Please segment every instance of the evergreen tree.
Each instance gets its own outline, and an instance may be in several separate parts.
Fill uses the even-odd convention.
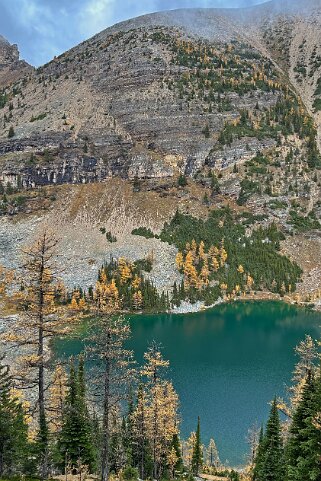
[[[93,442],[92,423],[88,411],[86,403],[86,391],[84,375],[84,363],[83,358],[80,358],[78,372],[77,372],[73,363],[70,365],[69,384],[68,394],[66,398],[62,429],[59,435],[58,444],[58,448],[61,458],[61,466],[67,459],[71,466],[75,467],[80,460],[82,464],[87,465],[92,472],[95,467],[95,454]]]
[[[260,432],[260,433],[258,446],[256,452],[255,460],[254,462],[253,477],[253,481],[263,481],[263,468],[264,464],[265,444],[264,432],[263,425]]]
[[[264,457],[262,469],[262,481],[284,481],[284,456],[283,445],[281,437],[281,427],[276,398],[272,405],[269,419],[267,423],[266,432],[264,442]]]
[[[10,126],[8,134],[8,138],[11,138],[15,136],[15,132],[13,126]]]
[[[195,441],[193,448],[191,467],[192,467],[192,471],[194,475],[198,475],[199,471],[203,464],[203,458],[201,441],[200,426],[200,417],[198,417],[198,421],[197,426]]]
[[[220,193],[220,187],[218,179],[214,171],[212,171],[211,174],[211,180],[212,196],[216,196],[215,195]]]
[[[47,478],[49,471],[49,458],[50,454],[49,447],[49,431],[45,413],[40,411],[39,416],[39,427],[36,438],[35,449],[35,454],[37,459],[40,477],[43,480]]]
[[[27,453],[27,426],[25,422],[23,408],[20,402],[11,395],[12,380],[10,374],[9,367],[4,365],[0,364],[0,477],[13,475],[22,473]]]
[[[181,472],[183,469],[183,461],[182,457],[181,448],[179,437],[177,433],[176,432],[173,436],[172,445],[171,447],[174,448],[176,454],[177,460],[176,464],[175,465],[175,471]]]
[[[301,400],[294,414],[290,432],[290,438],[287,447],[287,480],[291,481],[306,480],[314,480],[321,479],[321,432],[316,423],[316,418],[321,409],[321,380],[319,376],[316,381],[311,373],[309,373],[304,387]]]
[[[187,180],[186,176],[183,174],[182,173],[179,177],[178,182],[178,186],[183,187],[187,186],[188,183]]]

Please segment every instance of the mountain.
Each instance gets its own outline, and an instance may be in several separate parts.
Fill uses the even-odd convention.
[[[0,237],[3,241],[2,257],[6,260],[16,238],[25,239],[45,220],[54,225],[64,225],[66,247],[63,255],[72,263],[79,262],[76,281],[89,283],[107,253],[135,256],[151,249],[161,253],[157,263],[162,278],[165,259],[170,268],[169,280],[164,279],[161,285],[170,285],[175,277],[175,267],[165,244],[155,239],[138,241],[130,233],[135,226],[147,226],[159,232],[164,222],[170,220],[176,209],[206,217],[209,211],[227,203],[236,211],[244,209],[261,217],[254,226],[267,225],[275,221],[285,234],[284,252],[296,258],[302,233],[318,227],[321,216],[320,202],[321,64],[321,9],[318,1],[309,0],[302,8],[299,2],[272,2],[245,9],[187,9],[151,14],[124,22],[107,29],[34,71],[29,69],[22,78],[7,84],[0,95],[2,122],[0,129],[0,178],[5,198],[1,205]],[[321,267],[315,257],[319,248],[318,239],[303,263],[307,282],[313,265],[313,284],[321,272]],[[101,225],[117,233],[118,244],[106,247],[99,232]],[[11,52],[6,69],[18,64],[17,49],[2,41],[3,51]],[[92,273],[82,263],[93,265]],[[299,235],[298,244],[293,241],[293,235]]]
[[[291,2],[282,2],[282,11],[279,2],[270,2],[259,6],[243,10],[225,9],[191,9],[152,14],[122,23],[104,31],[41,68],[24,80],[23,88],[19,87],[24,98],[23,105],[18,106],[18,96],[12,99],[10,116],[0,134],[5,139],[12,123],[15,128],[15,138],[9,142],[1,142],[0,151],[22,151],[24,144],[35,137],[35,146],[55,146],[72,142],[72,147],[67,147],[65,155],[72,154],[70,161],[83,164],[80,153],[85,143],[94,144],[99,158],[109,158],[102,164],[96,159],[94,177],[104,178],[110,175],[160,177],[173,175],[173,167],[183,163],[186,170],[193,170],[190,163],[203,164],[213,145],[213,139],[204,141],[202,132],[208,120],[213,130],[218,133],[229,114],[207,116],[203,105],[189,105],[163,83],[175,81],[186,67],[173,58],[173,46],[166,41],[166,35],[173,40],[184,36],[192,42],[207,41],[221,44],[235,42],[246,43],[254,53],[271,59],[280,73],[287,76],[304,101],[306,107],[320,125],[319,103],[318,84],[320,76],[318,34],[320,30],[320,11],[314,12],[315,2],[310,2],[309,10],[305,5],[304,14],[297,15],[299,8]],[[9,63],[14,66],[18,54],[15,47],[10,47]],[[245,103],[251,108],[248,98]],[[306,58],[310,63],[305,66]]]
[[[0,88],[6,86],[22,77],[32,70],[32,67],[24,61],[20,60],[19,53],[17,45],[11,45],[5,38],[0,35]]]

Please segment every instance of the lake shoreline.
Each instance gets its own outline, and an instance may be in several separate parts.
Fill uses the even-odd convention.
[[[232,299],[227,299],[219,298],[216,302],[211,305],[207,306],[203,301],[199,301],[193,304],[187,301],[182,301],[180,306],[173,308],[167,312],[170,314],[174,314],[176,315],[198,313],[203,311],[207,311],[216,307],[224,304],[228,304],[236,302],[243,302],[252,301],[256,302],[265,301],[278,301],[278,302],[294,306],[300,308],[308,308],[316,312],[320,312],[321,308],[321,305],[317,304],[317,305],[312,302],[300,302],[296,301],[288,296],[281,297],[279,294],[275,294],[265,291],[258,294],[247,294],[241,297],[237,297]],[[144,312],[141,313],[143,316]]]

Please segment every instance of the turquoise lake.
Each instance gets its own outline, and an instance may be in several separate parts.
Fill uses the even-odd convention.
[[[155,340],[163,345],[164,358],[169,359],[171,365],[169,374],[180,397],[182,423],[181,432],[183,437],[187,437],[191,431],[195,430],[198,414],[201,418],[202,440],[206,445],[211,437],[215,438],[220,454],[221,460],[235,466],[244,464],[248,450],[246,439],[248,428],[255,423],[260,424],[267,419],[269,408],[268,402],[276,395],[286,396],[286,384],[289,384],[296,359],[294,348],[308,333],[314,338],[320,338],[321,315],[317,313],[278,302],[239,302],[216,307],[211,310],[198,313],[177,315],[169,314],[134,316],[130,317],[133,336],[129,346],[135,351],[137,361],[142,362],[144,352],[149,342]],[[70,339],[56,342],[54,347],[59,356],[66,356],[79,353],[82,348],[81,341]]]

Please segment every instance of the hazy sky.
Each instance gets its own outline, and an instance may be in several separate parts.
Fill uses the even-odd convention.
[[[229,7],[246,6],[263,3],[263,0],[0,0],[0,33],[12,43],[17,43],[23,58],[33,65],[38,66],[48,61],[57,55],[115,23],[132,17],[155,11],[186,7]]]

